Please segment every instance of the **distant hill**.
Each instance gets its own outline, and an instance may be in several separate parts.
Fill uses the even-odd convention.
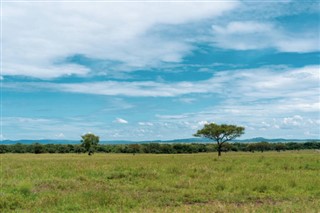
[[[161,140],[145,141],[136,141],[122,140],[102,141],[99,143],[104,144],[133,144],[154,143],[209,143],[214,141],[204,138],[187,138],[185,139]],[[39,140],[5,140],[1,141],[1,144],[14,144],[18,143],[27,144],[37,143],[46,144],[79,144],[81,140],[63,140],[45,139],[41,139]],[[265,142],[273,143],[277,143],[282,142],[282,143],[293,142],[301,143],[309,141],[319,141],[320,143],[320,139],[284,139],[280,138],[274,139],[267,139],[262,137],[259,137],[255,138],[239,140],[234,140],[230,142],[248,143]]]

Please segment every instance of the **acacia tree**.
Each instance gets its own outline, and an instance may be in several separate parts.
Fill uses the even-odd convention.
[[[240,126],[223,124],[219,125],[214,123],[209,123],[211,124],[205,124],[203,128],[202,129],[197,131],[197,133],[193,136],[199,137],[203,137],[208,138],[217,142],[218,148],[218,156],[221,156],[222,146],[225,142],[229,141],[241,136],[244,132],[245,128]]]
[[[91,133],[87,133],[87,134],[81,136],[82,138],[81,142],[82,144],[80,145],[84,147],[87,152],[88,150],[88,155],[89,155],[93,154],[99,142],[99,136],[97,136]]]

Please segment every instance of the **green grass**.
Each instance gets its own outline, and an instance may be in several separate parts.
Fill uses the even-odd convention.
[[[224,153],[221,158],[216,158],[216,153],[196,154],[174,154],[170,155],[140,154],[133,155],[125,154],[97,154],[90,156],[83,154],[5,154],[1,155],[1,179],[0,212],[320,212],[320,153],[313,151],[278,152],[253,153]]]

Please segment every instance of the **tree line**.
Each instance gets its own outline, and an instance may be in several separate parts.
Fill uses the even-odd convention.
[[[150,143],[146,144],[97,144],[92,151],[100,153],[144,153],[167,154],[192,153],[218,152],[219,148],[219,144],[205,143],[207,144],[195,143],[176,143],[172,144],[156,143]],[[224,143],[220,148],[222,152],[238,151],[249,152],[279,151],[313,149],[320,149],[320,141],[310,141],[303,143],[290,142],[286,143],[270,143],[266,142],[250,143]],[[88,151],[83,145],[79,144],[42,144],[38,143],[30,144],[26,144],[16,143],[18,144],[6,145],[0,144],[0,153],[34,153],[38,154],[43,153],[84,153]]]

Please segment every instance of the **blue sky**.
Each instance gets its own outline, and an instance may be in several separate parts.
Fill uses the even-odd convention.
[[[1,139],[79,139],[82,134],[92,132],[100,136],[102,140],[160,140],[191,137],[200,127],[209,122],[233,124],[246,126],[246,133],[242,138],[262,137],[271,138],[320,138],[320,80],[319,1],[292,1],[288,0],[259,2],[249,1],[175,2],[171,1],[135,2],[36,1],[30,2],[2,1],[2,59],[1,73],[2,95],[2,122]]]

